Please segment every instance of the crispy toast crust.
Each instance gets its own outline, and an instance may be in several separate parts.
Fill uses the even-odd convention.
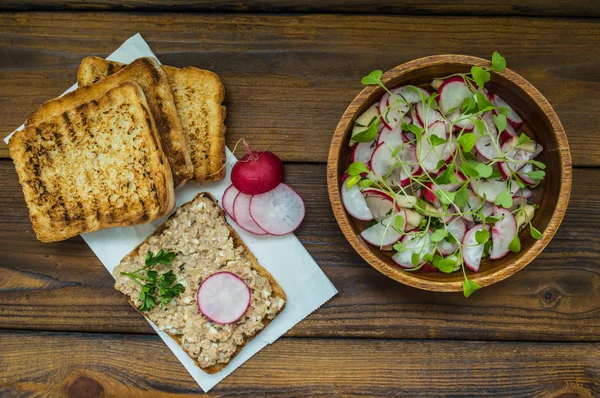
[[[98,99],[71,109],[65,108],[63,113],[35,126],[29,126],[15,134],[9,142],[9,147],[23,190],[33,228],[39,240],[45,242],[61,241],[78,234],[116,226],[126,226],[148,222],[169,213],[175,204],[171,172],[164,154],[160,149],[153,132],[155,126],[141,87],[135,82],[127,82],[110,90]],[[123,167],[127,169],[127,174],[119,172]],[[131,183],[136,188],[131,192]]]
[[[226,115],[226,108],[222,105],[225,95],[225,89],[218,76],[210,71],[202,70],[194,67],[178,68],[162,65],[163,69],[167,75],[179,117],[187,140],[194,169],[194,175],[193,179],[197,182],[209,182],[223,179],[225,175],[225,136],[226,130],[224,122]],[[95,83],[127,66],[114,61],[108,61],[98,57],[88,57],[82,63],[78,72],[78,81],[81,86]]]
[[[217,201],[210,193],[204,192],[200,192],[190,201],[181,206],[185,206],[190,204],[202,197],[210,200],[216,204],[219,210],[219,216],[225,220],[231,236],[233,240],[234,246],[242,246],[252,263],[251,267],[268,280],[272,288],[272,296],[282,298],[287,304],[287,298],[285,293],[281,287],[269,272],[259,264],[257,259],[239,236],[227,221],[223,209],[219,206]],[[227,363],[218,363],[209,367],[201,368],[204,371],[209,374],[217,373],[228,365],[250,341],[261,332],[257,332],[254,336],[248,337],[238,347]],[[132,250],[125,258],[138,256],[140,247],[151,237],[161,234],[167,227],[166,220],[157,230]],[[131,298],[128,297],[128,303],[145,317],[151,321],[145,314],[139,310]],[[181,341],[180,337],[165,330],[166,333],[181,346]],[[263,331],[272,320],[264,317],[263,322],[264,326]],[[286,304],[284,304],[273,319],[284,309]],[[197,366],[200,367],[199,363],[196,359],[192,358]],[[177,216],[174,212],[169,218],[169,220]]]
[[[186,181],[193,177],[193,167],[187,145],[168,82],[168,78],[156,60],[152,58],[140,58],[123,68],[98,83],[81,88],[62,97],[46,102],[28,118],[26,125],[36,125],[51,117],[61,114],[66,109],[96,100],[109,90],[129,80],[135,81],[141,86],[146,96],[149,107],[154,117],[162,149],[165,153],[172,171],[174,183],[176,187],[183,185]],[[83,60],[81,64],[96,63],[93,59],[88,61],[89,57]]]

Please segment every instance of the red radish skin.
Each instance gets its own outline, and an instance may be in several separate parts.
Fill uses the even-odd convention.
[[[284,166],[280,158],[271,152],[267,151],[253,151],[249,145],[243,141],[247,148],[248,153],[242,158],[232,167],[231,176],[232,183],[240,192],[250,195],[254,195],[267,192],[275,188],[283,181],[284,173]]]
[[[231,184],[225,191],[222,198],[222,206],[226,213],[235,221],[234,212],[234,207],[233,207],[235,199],[240,192]]]
[[[341,194],[342,202],[347,212],[354,218],[364,221],[370,221],[373,219],[373,215],[367,204],[357,184],[349,188],[348,189],[342,180]]]
[[[523,121],[519,115],[500,97],[497,95],[493,95],[492,101],[496,106],[501,107],[506,107],[509,111],[509,115],[506,116],[508,122],[516,129],[517,129],[522,125]]]
[[[361,232],[361,237],[368,243],[375,246],[382,247],[392,245],[398,241],[403,236],[392,227],[396,224],[390,225],[390,222],[395,224],[395,216],[401,216],[404,221],[402,228],[403,231],[406,227],[406,214],[404,211],[400,211],[380,222]]]
[[[433,251],[434,246],[431,241],[430,235],[432,231],[428,231],[423,237],[417,237],[413,235],[406,235],[402,238],[402,242],[407,250],[401,252],[397,252],[392,258],[395,263],[404,268],[410,269],[415,267],[412,261],[412,253],[420,253],[420,258],[419,265],[424,262],[423,257],[424,255]]]
[[[245,194],[240,192],[236,197],[234,201],[234,213],[236,221],[240,227],[249,232],[260,236],[267,235],[267,232],[262,229],[252,218],[250,214],[250,203],[252,196]]]
[[[211,275],[204,280],[201,284],[196,295],[197,304],[200,311],[203,315],[211,321],[220,324],[229,324],[235,322],[243,316],[249,307],[251,299],[251,291],[247,284],[238,276],[228,271],[222,271]]]
[[[374,189],[370,190],[367,189],[361,194],[365,197],[365,201],[373,216],[375,220],[380,221],[384,220],[386,218],[395,211],[400,211],[402,210],[398,204],[399,203],[394,204],[393,198],[388,194],[382,191],[376,190]]]
[[[303,220],[305,215],[305,206],[303,201],[298,193],[286,184],[281,183],[278,187],[268,192],[258,195],[252,196],[250,201],[249,212],[252,219],[259,227],[270,235],[279,236],[285,235],[290,233],[297,229]]]

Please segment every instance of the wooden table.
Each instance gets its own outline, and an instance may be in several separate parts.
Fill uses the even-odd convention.
[[[209,396],[411,396],[422,395],[499,396],[600,396],[600,46],[600,9],[596,1],[509,0],[505,1],[385,0],[378,5],[359,0],[256,0],[247,5],[231,0],[188,0],[169,6],[157,0],[113,0],[89,3],[79,0],[7,0],[0,5],[0,128],[8,134],[40,103],[61,93],[75,81],[78,62],[87,55],[106,56],[130,36],[140,31],[164,64],[179,66],[191,65],[212,70],[221,75],[227,90],[229,146],[244,136],[255,148],[273,150],[286,161],[286,179],[306,200],[307,218],[296,234],[341,293],[244,365],[211,391]],[[467,299],[460,294],[435,294],[399,285],[368,266],[345,241],[330,210],[325,181],[325,164],[330,138],[340,115],[361,88],[360,77],[376,68],[385,70],[406,61],[430,54],[457,53],[488,57],[495,49],[506,57],[509,66],[534,84],[551,101],[567,130],[575,166],[571,202],[560,231],[540,257],[518,274]],[[0,145],[0,396],[107,396],[192,396],[202,391],[139,314],[112,287],[114,281],[80,237],[51,245],[36,241],[15,171],[4,144]]]

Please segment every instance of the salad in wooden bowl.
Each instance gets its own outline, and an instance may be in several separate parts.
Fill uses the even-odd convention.
[[[435,291],[463,291],[467,297],[480,288],[506,278],[524,267],[540,253],[558,228],[567,206],[571,184],[571,160],[565,132],[553,109],[541,94],[523,78],[506,68],[506,60],[495,52],[491,62],[479,58],[455,55],[427,57],[404,64],[384,74],[377,70],[364,77],[361,82],[367,86],[354,100],[341,119],[332,140],[328,163],[328,187],[334,213],[347,239],[369,264],[394,279],[412,286]]]

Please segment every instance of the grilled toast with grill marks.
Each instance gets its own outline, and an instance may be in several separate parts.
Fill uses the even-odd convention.
[[[47,118],[37,125],[31,125],[15,133],[8,144],[23,190],[33,228],[40,241],[49,242],[64,240],[78,234],[116,226],[128,226],[148,222],[170,213],[175,205],[174,191],[171,171],[167,160],[156,139],[156,127],[142,88],[136,82],[125,82],[96,99],[70,107],[62,106],[62,113]]]
[[[194,169],[194,180],[200,182],[220,180],[225,177],[225,128],[224,121],[226,114],[226,109],[222,104],[225,94],[225,89],[218,76],[212,72],[192,67],[187,67],[181,69],[169,66],[162,66],[168,78],[181,124],[187,140]],[[98,82],[110,75],[116,73],[127,65],[97,57],[87,57],[81,63],[78,73],[78,82],[81,87]]]
[[[140,58],[100,82],[81,88],[62,97],[46,102],[28,118],[26,125],[36,125],[48,119],[61,114],[66,110],[97,99],[109,90],[129,80],[134,81],[142,87],[155,121],[161,146],[167,157],[171,168],[175,187],[180,186],[193,177],[193,168],[185,137],[169,85],[168,78],[156,60],[152,58]]]

